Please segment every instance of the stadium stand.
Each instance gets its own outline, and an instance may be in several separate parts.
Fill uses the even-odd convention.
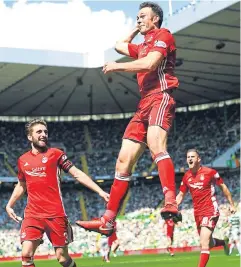
[[[80,154],[85,153],[87,160],[89,172],[92,177],[109,175],[113,176],[116,158],[121,143],[121,139],[129,119],[122,119],[118,120],[104,120],[84,122],[49,122],[50,144],[57,145],[66,151],[70,158],[77,166],[81,168]],[[239,139],[239,127],[236,134],[231,134],[227,130],[232,126],[240,124],[240,110],[238,104],[227,106],[227,113],[224,117],[224,108],[216,108],[200,111],[185,112],[177,113],[175,123],[171,130],[169,142],[169,150],[174,160],[176,168],[179,169],[185,165],[185,155],[182,153],[191,147],[197,147],[203,156],[204,164],[210,163],[225,150]],[[4,152],[7,156],[9,164],[17,171],[16,164],[18,156],[28,149],[28,144],[25,136],[23,123],[4,122],[0,122],[1,137],[0,142],[1,152]],[[150,154],[147,150],[137,164],[135,169],[135,173],[147,172],[153,163]],[[87,141],[84,134],[84,127],[87,126],[92,146],[91,153],[87,148]],[[0,173],[1,176],[12,176],[6,168],[1,168]],[[0,164],[4,164],[1,159]]]
[[[107,175],[111,177],[114,171],[115,162],[120,145],[121,138],[129,119],[121,119],[117,120],[105,120],[82,122],[49,122],[50,144],[66,151],[70,158],[78,167],[82,168],[80,156],[85,155],[87,160],[88,168],[90,175],[96,178]],[[239,128],[235,134],[229,130],[232,124],[232,129],[240,123],[239,105],[234,104],[226,107],[227,114],[224,116],[224,108],[213,108],[208,110],[177,113],[174,125],[171,130],[169,150],[178,169],[185,167],[185,156],[184,151],[191,147],[197,147],[203,157],[204,164],[211,162],[239,139]],[[160,219],[159,208],[156,209],[163,197],[160,184],[154,180],[149,183],[135,181],[130,188],[131,196],[125,208],[125,215],[118,218],[118,235],[121,245],[119,250],[134,250],[148,248],[160,248],[165,247],[167,241],[164,234],[164,230],[160,228]],[[1,137],[0,142],[0,177],[13,177],[10,169],[6,167],[6,162],[17,172],[16,163],[18,156],[28,149],[28,145],[24,131],[24,123],[6,122],[0,122]],[[0,219],[0,256],[19,256],[21,249],[19,241],[19,225],[8,218],[6,212],[1,212]],[[187,197],[182,206],[183,222],[180,227],[176,227],[175,234],[174,247],[180,247],[188,245],[194,246],[199,244],[199,239],[196,231],[190,197]],[[74,226],[75,241],[70,246],[70,252],[75,253],[81,253],[92,256],[96,255],[96,234],[86,232]],[[69,219],[73,224],[77,218],[82,218],[82,212],[80,208],[80,192],[78,188],[64,184],[63,189],[63,199]],[[84,198],[86,211],[89,218],[100,215],[104,208],[104,204],[96,194],[87,189],[80,190]],[[239,202],[240,187],[239,182],[239,171],[227,172],[223,175],[237,203]],[[227,203],[223,197],[219,197],[221,216],[214,234],[221,238],[227,233],[226,223],[226,216],[228,212]],[[147,173],[153,164],[150,154],[146,151],[135,168],[134,173]],[[4,210],[11,193],[13,183],[8,183],[8,189],[0,189],[2,198],[0,210]],[[45,243],[38,248],[37,255],[54,253],[48,240],[44,236]],[[17,202],[15,210],[19,215],[23,217],[23,208],[26,204],[26,195],[21,201]],[[240,159],[240,148],[232,156],[231,160]],[[87,126],[88,141],[85,130]],[[108,192],[110,187],[106,188]]]

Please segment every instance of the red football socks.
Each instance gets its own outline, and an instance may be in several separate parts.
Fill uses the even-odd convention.
[[[169,152],[161,152],[153,157],[155,162],[156,162],[158,169],[159,176],[160,180],[162,186],[166,201],[171,202],[176,198],[175,176],[175,171],[173,162],[168,153]]]
[[[198,267],[206,267],[207,264],[209,260],[210,255],[210,251],[208,250],[202,250],[200,256],[199,264]]]
[[[121,176],[123,178],[120,180],[115,178],[114,181],[114,182],[111,188],[110,197],[109,201],[107,205],[107,209],[103,217],[107,221],[111,221],[115,220],[116,217],[123,200],[128,190],[129,185],[130,175],[128,174],[122,174],[118,176]],[[126,180],[125,178],[126,176]]]

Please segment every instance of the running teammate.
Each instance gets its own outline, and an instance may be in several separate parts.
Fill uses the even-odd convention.
[[[177,202],[179,206],[184,197],[188,190],[189,190],[192,197],[194,209],[194,213],[197,229],[200,236],[201,251],[199,263],[198,267],[205,267],[209,259],[210,253],[210,248],[218,246],[223,246],[226,254],[228,254],[228,240],[221,240],[211,237],[214,230],[220,215],[217,201],[215,193],[215,185],[219,186],[223,192],[230,204],[230,210],[233,214],[235,212],[235,208],[230,191],[224,183],[218,172],[215,170],[207,167],[201,166],[201,159],[199,153],[196,149],[189,149],[187,152],[187,162],[189,169],[185,174],[182,180],[179,193],[177,196]]]

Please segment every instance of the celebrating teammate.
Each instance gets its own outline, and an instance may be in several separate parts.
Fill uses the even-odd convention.
[[[104,74],[123,71],[137,73],[138,82],[141,98],[137,111],[127,127],[124,134],[121,148],[116,165],[114,182],[111,189],[110,196],[106,211],[100,219],[85,222],[77,220],[77,224],[85,229],[94,231],[109,235],[114,231],[114,222],[123,199],[126,195],[131,177],[131,172],[135,163],[144,151],[147,145],[151,153],[153,159],[157,165],[159,175],[165,197],[165,205],[161,212],[163,219],[177,216],[178,210],[176,201],[175,182],[175,172],[173,163],[171,158],[167,151],[167,136],[173,120],[175,111],[175,101],[172,95],[173,91],[178,87],[178,79],[174,76],[174,71],[176,56],[176,47],[173,35],[166,28],[160,28],[163,20],[163,12],[158,4],[151,2],[145,2],[140,5],[137,20],[137,25],[127,37],[121,40],[116,43],[116,51],[121,54],[134,58],[134,61],[122,63],[111,62],[104,65],[103,70]],[[144,36],[144,42],[139,45],[131,43],[133,39],[139,32]]]
[[[75,263],[68,254],[68,244],[73,241],[72,229],[67,217],[63,204],[60,188],[60,171],[61,169],[67,173],[71,174],[77,181],[91,189],[97,193],[107,202],[110,196],[106,193],[85,174],[81,170],[77,169],[67,157],[65,153],[59,149],[47,147],[48,139],[48,134],[47,125],[45,121],[38,119],[33,119],[25,125],[27,137],[31,144],[31,150],[21,156],[18,160],[18,182],[6,207],[7,214],[15,221],[19,223],[22,219],[16,215],[13,209],[15,204],[24,194],[26,190],[28,194],[28,199],[24,214],[24,218],[21,227],[22,259],[22,267],[34,267],[34,254],[38,246],[42,243],[42,238],[45,231],[50,241],[54,247],[56,256],[60,264],[65,267],[76,267]]]
[[[182,180],[179,193],[177,196],[177,204],[179,205],[182,201],[189,188],[189,190],[192,197],[194,209],[194,213],[197,229],[200,236],[201,252],[199,263],[198,267],[205,267],[209,259],[210,253],[210,248],[218,246],[224,246],[225,253],[228,254],[228,240],[220,240],[212,237],[212,234],[219,218],[219,212],[217,200],[215,194],[215,189],[214,184],[220,187],[230,204],[230,210],[233,214],[235,211],[235,207],[229,190],[216,170],[207,167],[201,166],[201,159],[199,153],[196,149],[189,149],[187,152],[187,162],[189,169],[185,174]]]

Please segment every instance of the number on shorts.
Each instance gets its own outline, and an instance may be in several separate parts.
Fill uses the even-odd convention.
[[[208,217],[203,217],[202,222],[203,225],[207,225],[209,220]]]

